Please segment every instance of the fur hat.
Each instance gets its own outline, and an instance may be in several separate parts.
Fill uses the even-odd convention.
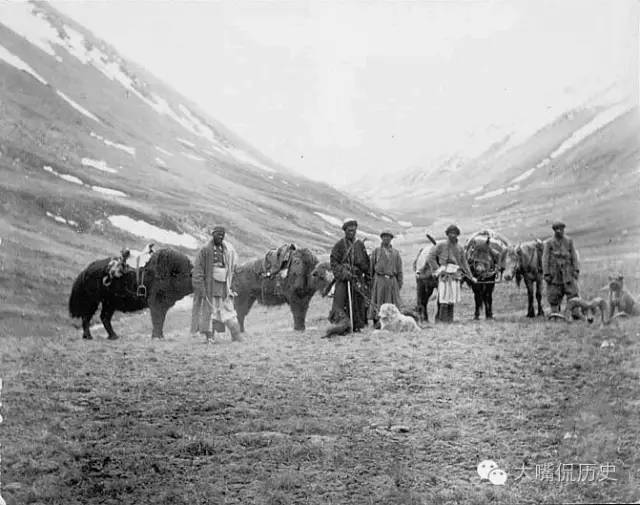
[[[394,234],[388,229],[384,229],[380,234],[381,239],[384,235],[387,235],[391,237],[392,239],[394,236]]]
[[[357,220],[356,220],[353,218],[348,218],[343,221],[342,229],[346,231],[347,227],[354,225],[357,227],[358,225]]]
[[[449,225],[445,231],[446,236],[447,235],[450,233],[455,233],[458,235],[460,235],[460,230],[455,224],[451,224],[450,227]]]
[[[560,221],[557,221],[552,224],[552,229],[555,230],[560,228],[564,229],[566,227],[565,223],[564,223]]]

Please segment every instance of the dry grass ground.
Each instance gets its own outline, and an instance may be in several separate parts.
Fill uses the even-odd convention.
[[[330,300],[313,300],[306,334],[293,333],[287,308],[254,308],[247,320],[248,335],[243,343],[224,341],[208,346],[188,335],[189,310],[177,308],[169,312],[166,341],[150,341],[148,313],[117,319],[115,329],[125,338],[114,342],[104,340],[104,329],[95,330],[94,341],[82,341],[77,329],[56,337],[0,338],[4,422],[1,426],[3,496],[8,503],[81,504],[91,503],[216,504],[373,504],[633,502],[640,499],[639,414],[640,328],[636,319],[605,327],[524,319],[524,291],[507,284],[497,286],[496,321],[472,322],[469,289],[452,325],[431,325],[419,334],[390,335],[369,330],[358,335],[322,340]],[[506,485],[499,488],[479,479],[475,465],[490,457],[510,474]],[[596,464],[592,482],[576,482],[580,464]],[[537,473],[564,464],[560,473],[543,480]],[[603,280],[592,276],[584,280],[593,292]],[[606,482],[601,465],[616,465]],[[527,475],[517,480],[524,464]],[[566,482],[571,468],[574,482]],[[411,300],[411,285],[404,294]]]

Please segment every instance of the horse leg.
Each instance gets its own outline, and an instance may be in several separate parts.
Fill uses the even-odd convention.
[[[420,279],[416,279],[416,310],[417,310],[420,322],[425,321],[426,315],[426,307],[424,301],[424,282]]]
[[[305,326],[306,313],[307,313],[310,301],[309,297],[300,298],[294,295],[291,299],[290,304],[290,308],[293,316],[294,324],[294,330],[299,331],[305,331],[306,327]]]
[[[536,298],[538,309],[537,315],[540,316],[544,316],[544,312],[541,301],[542,301],[542,279],[539,275],[536,281]]]
[[[472,290],[474,294],[475,309],[474,314],[474,320],[479,320],[480,310],[483,303],[482,286],[472,285]]]
[[[528,302],[528,306],[527,317],[535,317],[533,302],[534,296],[533,290],[534,291],[533,281],[527,276],[525,276],[525,283],[527,291]]]
[[[111,305],[103,303],[101,309],[100,318],[106,331],[107,331],[109,340],[114,340],[120,338],[113,329],[111,323],[111,319],[115,311],[115,309],[111,307]]]
[[[491,283],[486,285],[485,292],[485,315],[486,319],[493,319],[492,308],[492,296],[495,285],[495,283]]]

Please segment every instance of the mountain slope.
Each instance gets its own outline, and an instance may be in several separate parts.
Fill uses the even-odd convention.
[[[340,223],[345,216],[357,216],[363,233],[372,236],[388,224],[375,211],[328,186],[305,179],[279,166],[142,68],[121,58],[111,47],[45,3],[4,2],[0,6],[0,205],[3,212],[0,218],[0,319],[14,331],[24,323],[23,331],[31,331],[35,322],[41,324],[44,332],[50,330],[51,321],[67,321],[64,303],[74,275],[92,259],[115,254],[124,246],[139,249],[148,241],[180,248],[190,255],[208,239],[207,232],[215,224],[227,225],[229,238],[246,259],[288,240],[321,252],[341,236]]]

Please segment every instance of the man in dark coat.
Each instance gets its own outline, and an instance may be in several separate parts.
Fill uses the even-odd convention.
[[[369,308],[369,318],[373,320],[375,328],[379,328],[378,312],[383,303],[391,303],[400,308],[401,303],[400,292],[403,282],[402,262],[399,251],[393,248],[391,244],[393,238],[393,234],[390,230],[385,230],[380,234],[381,240],[381,245],[372,251],[370,273],[372,285],[371,292],[371,302]]]
[[[566,294],[567,300],[578,296],[578,289],[577,282],[579,275],[579,260],[572,239],[564,235],[565,224],[561,222],[555,222],[552,226],[555,235],[544,242],[542,259],[543,275],[547,285],[547,297],[552,313],[559,313],[562,300]]]
[[[346,333],[350,329],[354,332],[359,332],[367,323],[367,304],[370,266],[368,254],[362,241],[356,239],[357,223],[356,219],[346,219],[342,226],[345,236],[334,245],[330,255],[330,263],[335,279],[335,288],[332,307],[329,317],[331,323],[341,328],[340,332],[330,329],[326,336],[339,333]],[[350,327],[351,315],[353,320],[353,328]]]

